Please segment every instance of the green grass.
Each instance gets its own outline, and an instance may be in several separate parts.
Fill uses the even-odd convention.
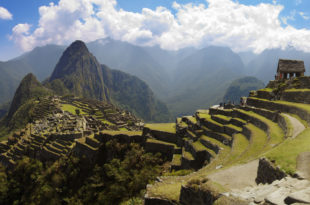
[[[128,129],[124,127],[118,129],[121,131],[128,131]]]
[[[211,119],[211,115],[207,114],[198,114],[198,116],[200,119],[204,119],[204,120],[216,125],[221,126],[222,128],[223,125],[222,124],[215,121],[216,120]]]
[[[234,135],[234,139],[233,143],[232,148],[228,162],[229,161],[231,163],[236,161],[238,157],[240,157],[247,149],[249,145],[249,141],[243,134],[239,133]]]
[[[264,101],[271,102],[277,104],[292,106],[302,109],[309,114],[310,114],[310,106],[309,104],[297,103],[285,101],[279,101],[281,100],[274,101],[270,101],[265,99],[255,98],[251,98],[259,101]]]
[[[228,147],[219,141],[213,138],[209,137],[205,135],[202,135],[200,138],[200,139],[211,142],[213,144],[218,145],[216,146],[223,148],[224,148]]]
[[[206,151],[208,152],[213,156],[217,155],[216,154],[213,150],[209,149],[203,145],[200,141],[195,141],[197,142],[192,143],[192,145],[196,152],[202,151]]]
[[[80,110],[80,114],[85,115],[86,113],[79,108],[70,104],[62,104],[61,107],[62,110],[69,112],[72,114],[76,115],[76,109]]]
[[[176,124],[174,123],[155,123],[151,124],[146,124],[144,127],[148,128],[152,130],[156,130],[170,133],[176,133]]]
[[[196,124],[197,123],[197,119],[196,118],[192,116],[187,116],[189,117],[185,117],[193,124]]]
[[[310,150],[310,128],[306,128],[300,135],[298,135],[295,139],[289,138],[286,140],[281,144],[263,155],[267,157],[267,158],[271,160],[275,160],[275,163],[281,167],[282,169],[291,174],[296,172],[296,160],[298,155],[303,152],[309,152]]]
[[[180,166],[181,165],[181,161],[182,155],[180,154],[174,154],[173,157],[171,164],[173,165]]]
[[[230,122],[231,117],[230,117],[223,115],[212,115],[215,117],[219,118],[228,122],[229,120]]]
[[[190,152],[183,150],[183,157],[189,160],[194,160],[194,158]]]
[[[283,92],[310,92],[310,89],[301,89],[291,88],[293,89],[288,89]]]
[[[239,132],[243,131],[242,130],[242,128],[234,125],[232,124],[228,124],[224,126],[229,127]]]
[[[239,110],[241,112],[256,118],[268,125],[269,131],[269,136],[268,143],[265,149],[266,150],[267,150],[282,142],[283,141],[285,136],[283,131],[279,126],[278,124],[266,118],[251,111],[247,111]]]
[[[266,88],[262,89],[257,90],[259,91],[272,92],[274,90],[271,88]]]
[[[114,124],[105,119],[101,119],[99,120],[106,124],[110,125],[114,125]],[[127,130],[127,129],[126,128],[126,130]]]
[[[149,138],[145,141],[147,142],[161,144],[167,145],[171,145],[175,147],[176,149],[177,147],[177,145],[175,144],[163,141],[151,138]]]
[[[256,158],[259,156],[265,147],[265,146],[268,141],[267,134],[262,130],[252,124],[248,124],[248,125],[244,126],[251,130],[252,134],[250,142],[249,148],[238,160],[238,161],[243,162],[245,162],[251,159]]]
[[[247,123],[247,121],[239,118],[233,118],[233,119],[242,123],[245,124]]]
[[[130,136],[142,135],[142,131],[119,131],[109,130],[105,130],[100,133],[104,134],[113,135],[118,135],[122,134]]]

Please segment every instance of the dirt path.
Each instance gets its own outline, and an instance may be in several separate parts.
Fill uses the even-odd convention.
[[[303,152],[305,153],[300,153],[297,158],[297,171],[298,175],[299,175],[303,178],[310,179],[310,152]]]
[[[297,119],[287,114],[283,113],[283,115],[285,115],[290,121],[293,127],[293,133],[292,138],[294,138],[302,132],[305,128],[305,126]]]
[[[219,183],[224,186],[231,189],[240,189],[249,186],[255,186],[256,184],[255,179],[257,175],[258,161],[259,160],[255,160],[245,164],[234,166],[227,169],[224,169],[208,176],[208,178],[209,178],[214,181]]]

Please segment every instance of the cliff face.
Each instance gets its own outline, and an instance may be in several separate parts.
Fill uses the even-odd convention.
[[[100,100],[109,100],[109,97],[107,89],[104,84],[102,72],[100,65],[96,59],[88,50],[85,44],[81,41],[75,41],[65,50],[62,56],[56,66],[50,78],[49,82],[51,83],[55,80],[60,80],[69,91],[73,94],[77,96],[89,98],[94,98]]]

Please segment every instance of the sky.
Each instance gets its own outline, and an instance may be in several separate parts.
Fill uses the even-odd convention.
[[[310,53],[310,0],[171,0],[49,0],[0,0],[0,62],[13,58],[38,46],[43,46],[48,44],[67,45],[78,39],[88,42],[107,37],[143,46],[152,46],[157,45],[164,49],[171,50],[176,50],[188,47],[202,48],[210,45],[227,46],[236,52],[249,51],[260,53],[266,49],[279,48],[283,49],[292,47]]]

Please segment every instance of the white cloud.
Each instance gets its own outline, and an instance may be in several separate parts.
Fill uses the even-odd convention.
[[[298,5],[302,3],[302,0],[295,0],[295,4]]]
[[[310,51],[310,42],[305,39],[310,39],[310,30],[304,29],[296,29],[290,26],[287,21],[295,19],[296,11],[293,11],[289,16],[282,20],[287,26],[282,28],[279,15],[284,6],[277,4],[271,4],[262,3],[255,6],[247,6],[232,0],[207,0],[208,8],[203,4],[179,4],[175,2],[171,5],[175,11],[175,16],[169,9],[162,7],[158,7],[154,10],[146,8],[142,9],[141,13],[130,12],[116,8],[117,4],[116,0],[61,0],[56,4],[51,3],[47,6],[43,6],[39,8],[40,18],[38,25],[31,32],[29,24],[20,24],[14,27],[11,37],[19,46],[25,50],[29,50],[33,47],[50,43],[63,44],[67,44],[77,39],[83,40],[87,42],[100,38],[109,37],[119,40],[126,41],[139,45],[159,45],[165,49],[170,49],[174,50],[189,46],[202,47],[209,45],[215,45],[230,46],[234,51],[251,50],[256,52],[260,52],[267,48],[284,48],[290,45],[303,50]]]
[[[10,20],[14,17],[13,16],[6,8],[2,7],[0,7],[0,19]]]
[[[299,15],[305,20],[309,20],[310,18],[310,17],[303,12],[299,12]]]
[[[296,10],[293,10],[291,11],[289,16],[286,16],[281,18],[282,22],[286,25],[288,25],[288,21],[287,23],[288,20],[293,21],[295,20],[296,12]]]

